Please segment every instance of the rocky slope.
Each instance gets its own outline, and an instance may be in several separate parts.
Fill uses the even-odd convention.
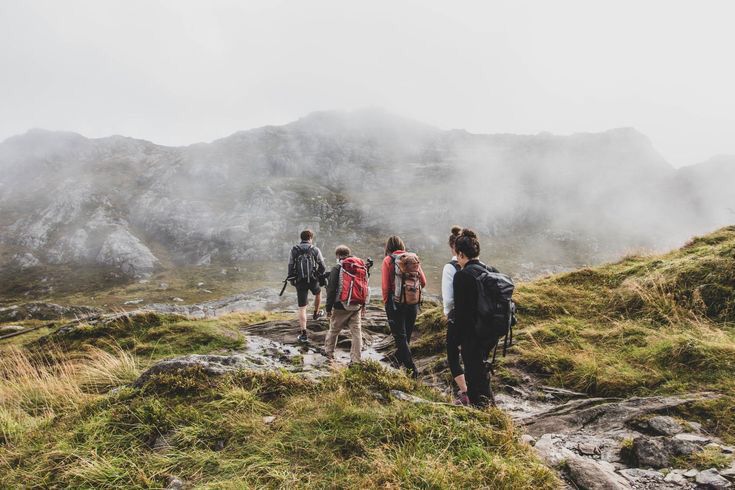
[[[568,136],[475,135],[462,131],[443,131],[377,111],[360,111],[352,113],[316,113],[289,124],[239,132],[214,142],[174,148],[118,136],[90,139],[71,133],[34,130],[0,143],[0,267],[32,268],[50,264],[98,264],[134,277],[179,264],[216,264],[268,259],[283,260],[297,230],[310,225],[329,246],[343,240],[378,245],[377,236],[397,231],[411,238],[414,246],[424,248],[443,243],[446,227],[456,222],[472,225],[490,238],[528,237],[526,261],[545,250],[569,251],[581,242],[586,262],[631,247],[669,245],[721,223],[735,207],[734,196],[723,188],[723,173],[732,172],[732,164],[704,164],[676,171],[661,158],[646,137],[631,128]]]

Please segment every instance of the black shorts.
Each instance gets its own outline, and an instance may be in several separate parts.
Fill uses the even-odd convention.
[[[311,291],[313,295],[319,294],[321,290],[318,281],[314,281],[307,284],[302,284],[296,285],[298,304],[299,307],[303,307],[307,306],[308,302],[308,292]]]

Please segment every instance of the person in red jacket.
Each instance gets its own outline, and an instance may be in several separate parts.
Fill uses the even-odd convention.
[[[382,295],[390,329],[396,344],[398,360],[408,371],[412,377],[417,378],[418,372],[413,360],[409,346],[418,311],[419,304],[407,304],[395,299],[395,268],[394,257],[406,253],[406,246],[399,236],[391,236],[386,243],[385,256],[382,265]],[[419,264],[419,279],[421,288],[426,287],[426,277]]]

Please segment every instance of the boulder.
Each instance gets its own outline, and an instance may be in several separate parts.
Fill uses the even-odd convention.
[[[566,461],[567,468],[569,477],[579,489],[588,490],[615,490],[630,489],[631,485],[623,478],[615,472],[615,468],[612,464],[602,461],[597,461],[587,458],[574,456]]]
[[[724,490],[732,487],[732,483],[718,473],[720,472],[713,468],[698,473],[695,480],[698,485],[698,488],[716,490]]]
[[[163,373],[180,371],[195,367],[199,367],[206,373],[213,376],[218,376],[230,372],[245,368],[263,367],[253,363],[248,356],[243,354],[226,355],[202,355],[195,354],[166,360],[157,363],[141,374],[139,378],[132,385],[136,387],[141,387],[153,376]]]
[[[662,438],[646,437],[642,436],[634,439],[632,449],[638,466],[652,468],[663,468],[668,466],[671,455]]]
[[[647,422],[648,426],[653,433],[664,436],[672,436],[684,431],[684,428],[673,417],[667,416],[653,416]]]

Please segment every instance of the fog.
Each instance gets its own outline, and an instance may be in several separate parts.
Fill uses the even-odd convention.
[[[735,154],[735,69],[730,61],[735,34],[731,26],[735,5],[727,0],[700,2],[647,1],[589,2],[583,0],[444,3],[431,1],[371,2],[359,5],[336,1],[294,2],[280,1],[50,1],[0,2],[0,140],[33,127],[75,131],[94,138],[118,133],[174,146],[209,141],[240,130],[291,121],[315,110],[378,107],[445,129],[462,128],[474,133],[568,134],[631,126],[646,134],[668,162],[677,167],[702,162],[717,154]]]
[[[0,268],[102,263],[134,276],[177,265],[215,266],[284,259],[299,229],[312,226],[326,249],[346,240],[361,254],[379,255],[383,238],[398,232],[437,265],[446,258],[445,239],[452,223],[477,228],[491,260],[524,277],[612,259],[632,251],[665,249],[735,220],[735,142],[735,69],[728,61],[735,34],[729,25],[733,8],[728,1],[697,5],[672,2],[480,2],[449,6],[438,2],[375,2],[359,6],[336,2],[49,2],[0,2],[0,108],[0,211]]]

